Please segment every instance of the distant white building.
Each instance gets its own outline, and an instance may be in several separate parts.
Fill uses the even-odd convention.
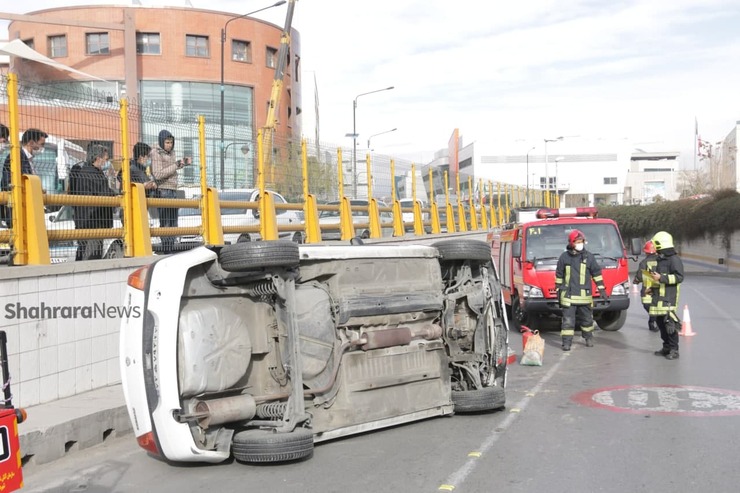
[[[561,207],[612,205],[631,203],[650,203],[658,196],[672,201],[680,196],[677,190],[678,152],[660,152],[650,153],[634,150],[631,142],[626,139],[588,139],[580,137],[565,137],[528,145],[521,142],[476,142],[460,148],[459,157],[460,180],[462,193],[466,195],[468,175],[474,177],[474,190],[480,180],[517,186],[522,190],[550,191],[559,194]],[[447,163],[442,164],[442,156],[446,157],[446,150],[441,150],[429,166],[447,167]],[[449,187],[454,190],[455,184],[450,182]]]

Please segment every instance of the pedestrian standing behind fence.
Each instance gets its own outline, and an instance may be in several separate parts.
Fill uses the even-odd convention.
[[[137,142],[133,148],[133,157],[130,161],[130,178],[132,183],[139,183],[144,185],[147,197],[156,197],[157,185],[153,178],[147,174],[147,165],[151,151],[151,147],[147,144],[142,142]],[[123,180],[123,169],[118,174],[119,187]]]
[[[41,130],[32,128],[25,131],[21,138],[21,173],[29,175],[36,174],[33,164],[33,157],[43,149],[46,139],[49,136]],[[0,190],[5,191],[10,191],[11,179],[11,155],[9,152],[4,163],[0,180]],[[4,221],[7,227],[12,229],[12,212],[10,207],[6,206],[0,206],[0,220]],[[9,138],[9,133],[7,139]]]
[[[672,236],[664,230],[655,234],[652,239],[658,255],[657,264],[654,270],[651,274],[655,285],[650,288],[652,299],[649,314],[656,317],[656,321],[659,328],[663,345],[661,349],[654,352],[655,355],[663,356],[667,359],[674,360],[679,358],[679,334],[680,320],[676,312],[678,304],[680,285],[684,278],[683,264],[674,247]]]
[[[646,255],[644,259],[640,261],[637,272],[633,281],[634,284],[643,284],[640,291],[641,297],[641,301],[646,312],[650,313],[650,307],[652,303],[652,298],[650,288],[652,284],[652,276],[647,278],[646,273],[650,271],[654,271],[657,264],[658,258],[655,247],[652,241],[647,241],[643,249]],[[655,316],[649,315],[648,326],[649,330],[655,332],[659,330]]]
[[[70,195],[115,196],[115,192],[110,188],[108,179],[103,171],[109,157],[109,151],[104,145],[94,144],[88,148],[88,157],[87,162],[74,165],[70,172]],[[94,229],[98,228],[109,229],[113,228],[113,207],[103,206],[74,206],[74,221],[76,229]],[[76,260],[89,260],[103,258],[103,239],[98,239],[78,240]]]
[[[159,198],[177,198],[178,178],[177,171],[184,166],[191,164],[191,160],[188,156],[182,160],[177,160],[174,153],[175,137],[167,130],[161,130],[158,139],[158,146],[151,151],[151,171],[157,185],[158,194]],[[178,227],[178,208],[159,207],[158,211],[160,227]],[[174,246],[174,237],[165,235],[162,239],[163,253],[167,254],[172,253]]]

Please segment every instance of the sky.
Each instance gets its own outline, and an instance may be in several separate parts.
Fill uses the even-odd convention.
[[[300,32],[303,76],[303,130],[307,138],[315,138],[314,90],[318,93],[320,138],[322,142],[352,148],[353,102],[357,97],[355,117],[359,150],[365,152],[368,136],[375,152],[406,158],[422,164],[431,160],[435,151],[445,148],[454,128],[458,128],[465,144],[506,142],[510,151],[520,145],[522,155],[534,146],[541,152],[544,140],[566,135],[592,139],[625,138],[636,148],[652,151],[681,151],[684,167],[692,167],[696,127],[703,140],[714,142],[724,139],[740,118],[740,4],[735,0],[530,0],[520,2],[424,0],[297,0],[292,27]],[[193,7],[241,14],[270,4],[271,0],[189,0]],[[22,13],[65,5],[123,3],[106,1],[29,0],[0,7],[3,12]],[[255,15],[283,27],[287,5]],[[144,5],[185,5],[183,0],[140,0]],[[0,24],[0,38],[7,37],[6,24]],[[393,85],[392,90],[357,96]]]

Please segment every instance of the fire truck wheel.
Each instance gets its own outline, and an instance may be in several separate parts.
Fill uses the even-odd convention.
[[[532,328],[532,322],[531,318],[522,310],[518,294],[514,294],[512,299],[511,312],[511,318],[512,324],[514,328],[517,332],[521,332],[523,324],[531,328]]]
[[[491,248],[489,244],[483,241],[469,240],[448,240],[444,241],[436,242],[431,245],[439,250],[440,260],[444,261],[457,260],[473,260],[483,262],[487,262],[491,261]]]
[[[263,463],[292,461],[307,458],[313,454],[314,444],[312,431],[305,428],[297,428],[289,433],[276,433],[270,430],[254,429],[239,432],[234,435],[232,451],[235,459],[241,462],[250,462]]]
[[[596,321],[600,328],[605,331],[618,331],[624,326],[627,317],[627,313],[626,309],[621,311],[616,311],[602,312]]]
[[[299,245],[290,241],[281,241],[266,241],[238,243],[224,246],[219,253],[219,262],[224,270],[230,272],[240,272],[272,267],[296,267],[299,263]]]
[[[485,411],[497,409],[501,408],[505,406],[505,390],[501,387],[485,387],[485,388],[463,391],[452,391],[451,395],[455,412],[460,413]]]

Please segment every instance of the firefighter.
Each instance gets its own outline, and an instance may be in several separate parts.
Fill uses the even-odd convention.
[[[566,251],[560,255],[557,265],[555,279],[559,302],[562,312],[561,334],[563,351],[570,351],[576,327],[580,328],[587,347],[593,347],[593,314],[592,279],[596,285],[602,299],[608,300],[600,266],[593,255],[585,249],[585,236],[581,231],[574,229],[569,233]]]
[[[654,245],[652,241],[648,240],[645,244],[643,250],[647,256],[639,263],[637,272],[632,284],[642,284],[641,291],[641,301],[646,312],[650,314],[650,306],[652,302],[652,297],[649,288],[652,283],[652,279],[644,279],[644,273],[650,271],[655,271],[658,256]],[[656,321],[655,316],[649,314],[648,325],[649,330],[655,332],[659,331]]]
[[[676,314],[680,285],[684,278],[682,261],[675,251],[672,236],[664,230],[653,235],[652,241],[656,249],[658,258],[655,272],[651,273],[654,285],[650,288],[652,299],[648,315],[655,316],[663,344],[662,349],[655,351],[654,355],[663,356],[671,361],[679,358],[679,334],[680,320]]]

